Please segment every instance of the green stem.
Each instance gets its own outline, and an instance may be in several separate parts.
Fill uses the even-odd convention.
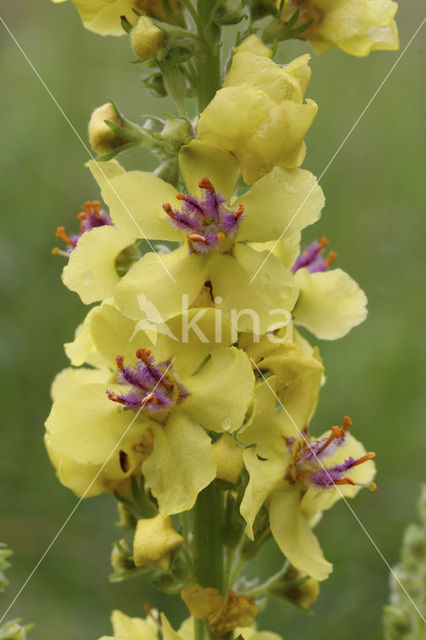
[[[193,547],[195,574],[200,585],[204,587],[213,587],[224,593],[223,565],[224,533],[223,528],[224,518],[223,499],[214,482],[199,494],[194,510],[194,520],[193,524],[194,530]]]
[[[205,42],[205,53],[199,56],[197,63],[198,71],[198,84],[197,88],[199,112],[201,112],[213,98],[216,92],[221,87],[221,73],[220,44],[221,32],[219,27],[210,23],[210,17],[217,0],[197,0],[197,8],[199,17],[203,27],[203,34]]]

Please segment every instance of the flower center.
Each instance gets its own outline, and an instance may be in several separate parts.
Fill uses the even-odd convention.
[[[182,401],[189,393],[178,380],[170,361],[166,361],[156,364],[150,350],[140,349],[136,352],[136,364],[124,366],[124,358],[121,354],[115,357],[118,369],[118,381],[126,390],[122,393],[116,393],[108,389],[106,392],[110,400],[120,404],[126,409],[138,410],[144,410],[155,412],[171,408]]]
[[[199,186],[202,191],[202,196],[198,198],[187,194],[177,193],[176,198],[183,203],[179,209],[173,209],[169,203],[164,203],[163,208],[170,218],[171,224],[187,234],[191,251],[204,254],[211,250],[229,251],[230,247],[229,239],[236,233],[240,225],[244,210],[240,203],[233,211],[225,205],[226,200],[221,194],[216,192],[210,180],[206,177],[200,181]]]
[[[306,268],[309,273],[322,272],[328,270],[338,254],[333,251],[330,251],[325,259],[322,254],[323,250],[328,243],[328,239],[324,236],[320,242],[316,241],[312,242],[297,258],[292,268],[292,272],[294,273],[301,268]]]
[[[357,459],[349,457],[342,463],[328,467],[323,463],[346,443],[346,434],[352,423],[350,417],[345,417],[341,427],[333,426],[330,434],[327,438],[313,439],[305,428],[302,440],[286,439],[287,444],[292,455],[292,462],[286,478],[293,483],[297,481],[320,488],[328,488],[334,485],[356,485],[369,488],[373,490],[377,489],[375,483],[364,484],[353,480],[347,474],[353,468],[367,461],[375,458],[375,452],[369,452]]]
[[[64,241],[67,245],[65,251],[56,247],[51,251],[55,255],[63,255],[67,257],[73,251],[76,246],[78,241],[84,232],[88,231],[94,228],[106,225],[113,225],[109,214],[101,208],[101,203],[97,201],[88,201],[83,206],[83,211],[78,214],[77,218],[80,222],[80,233],[68,235],[64,226],[57,227],[56,236]]]

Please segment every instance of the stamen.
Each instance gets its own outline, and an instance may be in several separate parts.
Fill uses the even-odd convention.
[[[187,196],[183,193],[178,192],[176,195],[176,198],[179,200],[187,202],[188,200]]]
[[[320,241],[320,249],[322,249],[329,244],[329,241],[326,236],[323,236]]]
[[[189,239],[193,242],[198,242],[203,244],[207,244],[207,241],[205,237],[198,234],[189,234]]]
[[[199,188],[208,190],[209,191],[213,194],[217,193],[216,192],[212,184],[208,178],[206,177],[205,177],[201,179],[198,186],[199,186]]]
[[[123,371],[124,367],[124,356],[122,355],[117,355],[116,357],[116,361],[118,369],[121,371]]]
[[[234,217],[237,219],[239,219],[244,212],[244,208],[242,204],[238,204],[238,205],[234,212]]]
[[[325,264],[327,268],[329,268],[336,258],[338,254],[334,251],[330,251],[326,259],[325,260]]]
[[[354,467],[367,461],[375,459],[376,455],[376,453],[374,452],[367,452],[365,455],[355,461],[351,466]]]
[[[334,480],[333,484],[338,485],[344,485],[348,484],[354,486],[356,486],[357,483],[355,482],[350,478],[346,476],[345,478]]]
[[[175,214],[170,204],[168,203],[164,203],[162,206],[163,210],[173,219],[175,220],[176,218]]]
[[[320,455],[335,439],[342,437],[345,435],[345,431],[343,429],[336,426],[331,427],[331,432],[332,432],[327,440],[320,449],[316,452],[316,456]]]
[[[151,350],[144,349],[140,349],[136,351],[136,357],[147,365],[151,365],[150,355],[151,357]]]
[[[218,232],[216,237],[218,242],[223,242],[225,240],[226,236],[224,232]]]
[[[76,244],[76,243],[71,240],[67,234],[64,226],[59,226],[56,231],[56,237],[60,238],[61,239],[69,245],[75,248]]]

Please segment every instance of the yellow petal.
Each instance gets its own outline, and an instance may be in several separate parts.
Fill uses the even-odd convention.
[[[118,610],[114,610],[111,617],[114,633],[114,637],[121,636],[130,640],[157,640],[158,634],[155,623],[149,618],[145,620],[141,618],[133,618],[127,616]]]
[[[85,384],[96,383],[103,383],[106,385],[111,379],[111,372],[107,369],[91,369],[82,367],[78,368],[69,367],[61,371],[54,379],[51,389],[51,396],[54,401],[67,394],[73,389]]]
[[[117,160],[104,161],[100,162],[96,160],[89,160],[85,166],[88,167],[93,177],[101,190],[115,177],[125,172],[125,170]]]
[[[233,484],[235,484],[243,467],[243,449],[233,437],[228,434],[224,434],[219,440],[214,443],[213,447],[217,468],[217,478]]]
[[[254,34],[253,34],[243,40],[242,43],[233,49],[233,54],[241,53],[242,52],[246,52],[261,56],[265,56],[268,58],[273,58],[273,51],[264,45],[258,37]]]
[[[219,310],[211,308],[192,308],[183,314],[171,319],[164,325],[155,325],[159,330],[154,351],[157,360],[162,361],[169,359],[174,361],[173,366],[183,380],[195,372],[212,351],[222,346],[231,346],[234,341],[233,331],[230,324]]]
[[[291,342],[285,341],[279,344],[270,342],[267,335],[261,342],[249,344],[245,347],[247,353],[252,362],[256,363],[263,375],[273,374],[276,381],[276,394],[284,407],[280,411],[280,427],[282,434],[288,437],[297,437],[304,427],[308,425],[316,407],[324,369],[320,360],[313,354],[307,354],[299,347]],[[276,404],[276,398],[270,388],[270,400]],[[265,385],[273,385],[269,377]]]
[[[233,250],[233,255],[225,254],[217,254],[212,256],[210,266],[210,277],[217,308],[221,309],[237,330],[260,334],[265,333],[272,328],[276,328],[287,325],[289,321],[288,311],[292,310],[298,295],[298,288],[291,273],[285,268],[276,257],[265,251],[259,252],[248,246],[236,244]]]
[[[181,410],[176,409],[165,427],[152,423],[152,427],[154,431],[154,449],[152,454],[143,464],[142,469],[151,490],[159,503],[160,512],[165,516],[170,515],[191,509],[196,500],[198,493],[212,481],[216,474],[216,465],[210,439],[206,432]]]
[[[72,459],[62,455],[55,451],[51,444],[49,436],[45,433],[44,440],[45,444],[50,460],[56,471],[57,476],[62,485],[73,491],[77,496],[86,498],[98,495],[104,492],[113,492],[127,476],[122,471],[113,463],[106,464],[104,468],[100,465],[81,464]]]
[[[122,279],[115,289],[115,300],[124,314],[137,321],[146,317],[140,302],[146,300],[155,306],[163,321],[182,313],[183,296],[187,296],[186,300],[188,305],[192,304],[207,279],[207,265],[208,257],[190,253],[186,244],[170,253],[159,256],[153,253],[145,254],[129,271]]]
[[[253,525],[257,514],[264,503],[279,485],[283,478],[285,471],[285,466],[281,460],[277,457],[266,460],[259,460],[256,451],[252,448],[248,448],[244,454],[244,460],[250,479],[242,500],[240,510],[242,516],[246,522],[246,534],[253,540]]]
[[[90,331],[94,346],[99,354],[112,370],[116,370],[116,363],[115,359],[117,355],[124,355],[125,362],[134,361],[136,352],[139,348],[149,348],[151,343],[143,332],[137,330],[134,322],[125,316],[111,303],[104,303],[99,307],[92,310],[90,326]]]
[[[332,565],[325,560],[317,539],[313,533],[307,521],[301,511],[301,493],[297,487],[283,486],[273,492],[269,507],[270,524],[273,536],[282,552],[293,566],[303,573],[308,575],[320,581],[325,580],[332,571]]]
[[[250,403],[254,382],[254,377],[251,365],[246,355],[240,350],[232,347],[215,350],[206,364],[198,374],[188,378],[185,382],[190,394],[185,400],[182,407],[192,418],[208,430],[219,432],[233,432],[241,426]]]
[[[147,563],[155,564],[163,568],[167,569],[169,564],[171,553],[184,543],[184,538],[175,531],[171,518],[159,514],[155,517],[138,520],[134,537],[133,550],[134,561],[136,566],[141,566]]]
[[[117,407],[106,395],[107,385],[92,383],[71,388],[69,392],[60,396],[53,406],[49,416],[46,421],[46,429],[49,435],[51,444],[55,451],[78,462],[85,464],[102,464],[110,458],[115,460],[119,465],[119,450],[125,450],[129,457],[130,466],[135,457],[132,453],[131,446],[144,431],[146,424],[141,416],[135,419],[136,413],[132,412],[126,412]]]
[[[307,328],[318,338],[331,340],[342,337],[354,327],[364,321],[367,315],[366,305],[367,301],[366,296],[357,283],[346,273],[340,269],[334,269],[326,272],[308,273],[306,269],[299,269],[295,274],[296,281],[300,287],[300,295],[293,313],[295,323]]]
[[[135,238],[171,240],[182,240],[182,233],[172,226],[168,216],[162,208],[163,204],[168,202],[173,206],[176,201],[176,188],[149,172],[135,171],[128,171],[116,176],[102,186],[102,198],[109,207],[113,223],[122,231]]]
[[[267,173],[278,163],[290,168],[298,167],[304,159],[304,137],[316,114],[317,106],[311,100],[303,104],[288,100],[284,100],[278,104],[262,89],[246,85],[226,86],[217,92],[214,98],[201,115],[197,130],[200,140],[229,152],[238,160],[246,184],[251,184]]]
[[[182,636],[174,631],[169,622],[165,614],[161,613],[161,624],[162,636],[163,640],[182,640]],[[194,634],[193,627],[194,623],[192,618],[190,618],[191,625],[192,629],[192,633],[191,640],[194,640]]]
[[[263,242],[270,240],[275,240],[287,234],[293,234],[318,220],[325,200],[324,195],[315,178],[309,171],[299,169],[287,170],[277,166],[269,174],[258,180],[248,192],[237,200],[245,207],[241,227],[238,233],[238,241]]]
[[[181,148],[179,154],[179,164],[183,179],[189,193],[194,194],[198,193],[199,189],[198,184],[202,178],[208,177],[213,185],[216,191],[223,194],[228,200],[233,193],[239,171],[238,166],[234,158],[228,153],[197,140],[193,140],[187,145]]]
[[[98,312],[99,307],[94,307],[87,314],[82,324],[77,327],[74,340],[64,345],[65,352],[70,361],[73,366],[80,366],[84,364],[90,364],[95,367],[105,367],[105,362],[98,353],[94,344],[91,331],[91,322],[93,315]]]
[[[113,294],[114,287],[120,279],[115,268],[115,261],[122,250],[132,244],[133,240],[127,235],[122,234],[113,226],[106,225],[85,232],[78,241],[77,245],[70,255],[69,260],[63,271],[63,282],[71,290],[77,292],[84,304],[89,304],[109,297]]]

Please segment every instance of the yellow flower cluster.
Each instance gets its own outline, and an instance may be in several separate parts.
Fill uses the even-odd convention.
[[[141,475],[158,508],[158,516],[139,521],[134,539],[134,560],[137,567],[149,563],[165,568],[184,539],[173,528],[170,516],[192,509],[199,493],[218,477],[229,489],[244,472],[247,480],[241,507],[248,537],[255,538],[257,513],[266,505],[270,529],[280,548],[296,570],[319,581],[331,572],[312,529],[323,513],[340,498],[353,497],[363,485],[373,489],[374,457],[349,433],[350,419],[315,438],[307,431],[324,377],[320,355],[295,329],[304,326],[316,337],[329,340],[341,337],[366,318],[366,295],[342,269],[330,269],[334,254],[323,256],[325,238],[301,250],[301,232],[319,219],[324,203],[323,193],[312,173],[299,167],[305,154],[304,138],[317,111],[316,103],[304,97],[310,77],[309,56],[303,56],[282,67],[271,60],[272,53],[253,34],[235,50],[231,66],[222,87],[198,119],[197,138],[180,148],[178,160],[182,182],[182,192],[149,171],[126,171],[118,162],[88,163],[110,213],[103,212],[99,203],[86,203],[79,236],[68,236],[62,227],[59,234],[69,245],[62,281],[87,304],[99,303],[90,310],[72,342],[65,347],[71,365],[57,376],[52,388],[53,406],[46,423],[46,446],[61,482],[81,497],[115,491],[125,496],[133,477]],[[114,619],[115,637],[141,638],[155,632],[146,621],[131,621],[116,612]],[[118,267],[135,251],[123,274]],[[149,249],[141,256],[136,254],[142,242]],[[163,619],[163,636],[170,629]],[[82,17],[93,26],[95,18]],[[123,1],[107,4],[112,9]],[[236,603],[231,597],[225,608]]]
[[[296,26],[309,23],[308,27],[300,33],[299,37],[309,40],[317,53],[324,53],[334,46],[351,55],[362,57],[369,55],[373,50],[397,50],[399,46],[399,40],[397,28],[394,18],[398,8],[397,3],[391,0],[286,0],[283,5],[280,18],[286,24],[295,12],[299,12]],[[281,5],[281,1],[276,4]]]

